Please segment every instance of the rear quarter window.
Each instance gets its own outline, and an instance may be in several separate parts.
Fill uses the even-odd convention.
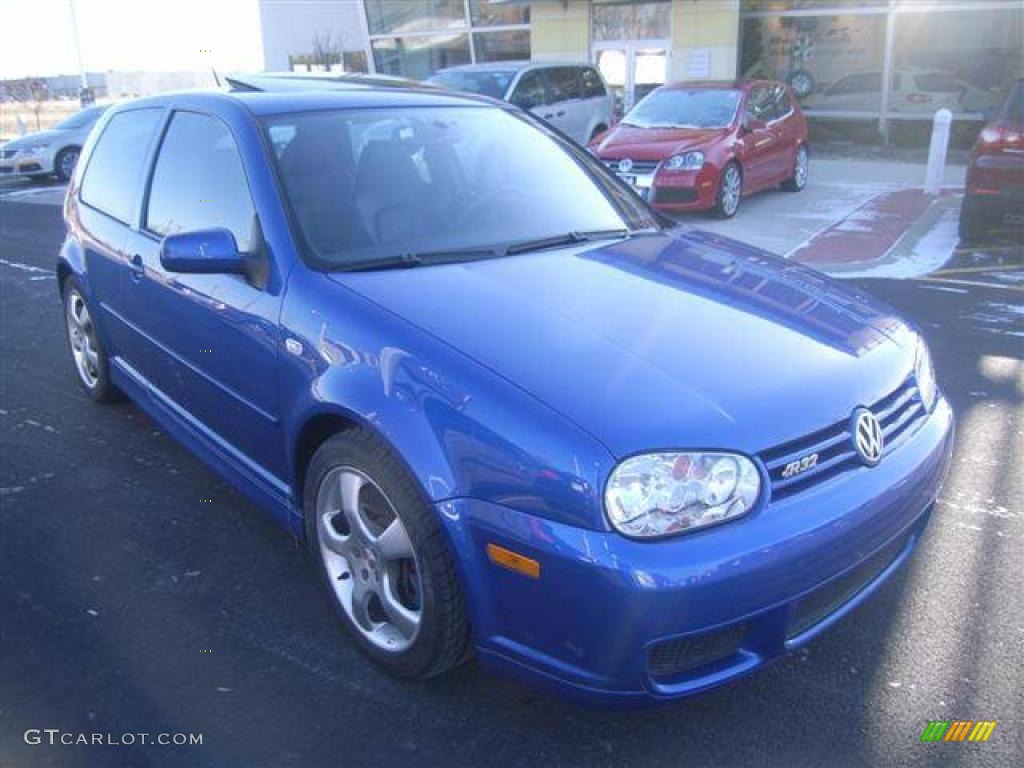
[[[130,222],[142,182],[143,171],[153,137],[162,118],[162,109],[154,108],[127,111],[114,115],[106,125],[90,156],[81,187],[80,198],[82,202],[125,223]]]

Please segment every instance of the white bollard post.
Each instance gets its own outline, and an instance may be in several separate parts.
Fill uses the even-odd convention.
[[[948,109],[944,108],[936,111],[934,115],[924,187],[924,192],[929,195],[938,195],[941,189],[952,121],[952,112]]]

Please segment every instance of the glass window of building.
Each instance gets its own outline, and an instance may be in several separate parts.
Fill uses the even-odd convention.
[[[528,60],[530,56],[530,29],[516,29],[514,30],[501,30],[473,33],[473,42],[477,62],[485,62],[519,60]]]
[[[426,32],[465,27],[466,23],[464,0],[365,0],[366,16],[370,34],[374,35],[391,33],[396,35]]]
[[[439,69],[471,63],[468,33],[439,36],[430,35],[407,37],[392,37],[372,39],[371,43],[377,72],[385,74],[417,79],[424,79]]]
[[[372,54],[377,72],[419,79],[428,77],[439,69],[471,63],[530,59],[530,9],[526,3],[493,3],[488,0],[363,0],[365,8]]]
[[[505,26],[524,25],[530,23],[530,9],[528,4],[494,4],[487,0],[469,0],[471,22],[474,27],[495,26]]]
[[[891,114],[932,116],[937,109],[948,108],[955,114],[985,116],[1003,102],[1014,79],[1024,73],[1024,7],[1018,5],[1004,9],[989,9],[984,11],[912,12],[898,13],[895,18],[893,60],[894,74],[900,76],[900,84],[889,96],[888,109]]]
[[[743,20],[741,48],[741,73],[743,77],[771,79],[789,83],[805,109],[826,112],[863,113],[865,117],[879,110],[886,35],[886,14],[879,13],[862,15],[782,16],[759,16]]]
[[[662,39],[669,37],[671,28],[671,1],[654,0],[653,2],[624,3],[619,2],[595,3],[592,9],[592,31],[594,42],[607,41]]]

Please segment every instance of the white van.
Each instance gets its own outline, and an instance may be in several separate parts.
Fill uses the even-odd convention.
[[[610,127],[614,101],[613,96],[596,67],[590,64],[550,62],[503,61],[483,64],[464,65],[438,71],[427,81],[452,89],[476,93],[508,101],[542,118],[584,146],[596,135]]]

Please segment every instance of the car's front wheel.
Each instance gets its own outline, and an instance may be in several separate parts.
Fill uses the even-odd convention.
[[[313,455],[306,476],[304,495],[306,534],[313,557],[338,615],[363,652],[394,676],[425,679],[448,670],[465,657],[470,639],[464,599],[441,525],[408,473],[381,441],[363,429],[352,429],[327,440]]]
[[[735,215],[739,207],[742,194],[742,174],[738,165],[734,162],[730,162],[723,169],[719,183],[716,199],[715,212],[720,218],[730,218]]]
[[[54,172],[58,179],[64,182],[69,181],[72,175],[78,160],[80,152],[77,147],[67,147],[60,151],[57,155],[54,162]]]

